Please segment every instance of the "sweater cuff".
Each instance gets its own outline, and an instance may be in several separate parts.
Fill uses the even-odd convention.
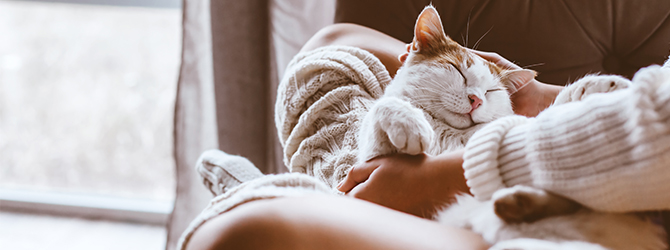
[[[514,115],[499,119],[489,124],[475,133],[468,142],[465,148],[463,168],[465,177],[471,193],[479,200],[488,200],[496,190],[517,184],[528,183],[530,180],[530,173],[524,152],[526,123],[531,119],[521,116]]]

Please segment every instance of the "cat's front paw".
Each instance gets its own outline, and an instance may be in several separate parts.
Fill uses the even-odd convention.
[[[395,149],[397,153],[402,153],[414,155],[422,153],[427,150],[429,146],[434,133],[432,127],[425,117],[421,110],[413,107],[408,103],[397,103],[388,103],[383,113],[390,114],[383,117],[379,120],[379,125],[388,137],[388,139]]]
[[[433,132],[432,128],[426,119],[425,119],[422,114],[406,119],[389,119],[380,124],[383,130],[386,131],[389,140],[396,149],[398,153],[403,153],[413,155],[420,154],[427,150],[434,132]]]
[[[394,153],[402,153],[415,155],[427,151],[434,133],[432,127],[424,116],[423,111],[410,105],[410,103],[395,97],[384,97],[376,102],[363,121],[359,136],[359,158],[364,161],[377,156]]]
[[[621,89],[627,88],[631,85],[631,81],[623,77],[614,75],[588,75],[573,83],[565,87],[557,96],[553,104],[556,105],[582,100],[588,96],[595,93],[606,93]]]

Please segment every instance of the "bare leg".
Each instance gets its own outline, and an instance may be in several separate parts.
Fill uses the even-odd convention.
[[[355,24],[351,24],[342,23],[328,26],[322,29],[313,36],[303,47],[300,51],[307,51],[329,45],[344,45],[356,47],[366,50],[376,56],[386,67],[391,76],[394,76],[398,68],[402,65],[398,58],[398,56],[406,52],[405,43],[392,37],[373,29]]]
[[[466,230],[441,225],[435,222],[423,219],[360,200],[345,197],[324,195],[295,198],[283,198],[268,200],[260,200],[242,205],[207,222],[195,232],[187,248],[191,250],[200,249],[456,249],[460,250],[477,249],[487,249],[488,246],[479,235]]]

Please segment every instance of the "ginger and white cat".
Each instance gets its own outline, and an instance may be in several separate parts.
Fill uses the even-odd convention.
[[[381,98],[373,106],[363,120],[359,134],[359,160],[364,161],[380,155],[395,153],[418,154],[423,152],[435,154],[464,147],[471,135],[487,123],[501,117],[513,114],[512,106],[507,89],[515,82],[527,82],[535,76],[534,71],[524,69],[510,70],[501,68],[469,51],[445,35],[439,15],[432,6],[427,6],[420,15],[415,25],[415,36],[403,65]],[[438,214],[435,218],[441,223],[466,228],[480,234],[497,249],[665,249],[666,245],[661,228],[642,217],[625,214],[608,214],[593,212],[568,199],[531,187],[517,186],[497,191],[490,201],[481,202],[468,195],[459,196],[457,202]],[[580,100],[592,93],[608,92],[628,87],[631,82],[622,77],[592,75],[583,78],[564,89],[557,97],[554,105]]]

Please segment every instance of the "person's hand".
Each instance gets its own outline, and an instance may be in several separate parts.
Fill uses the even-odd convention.
[[[515,114],[522,115],[528,117],[535,117],[542,111],[552,105],[557,95],[564,88],[561,86],[551,85],[543,83],[533,79],[528,85],[510,96]]]
[[[431,218],[438,208],[451,202],[457,193],[468,193],[468,188],[463,177],[462,160],[462,151],[458,151],[435,156],[428,156],[424,154],[413,156],[400,154],[378,157],[367,162],[353,167],[347,176],[337,188],[351,196],[382,205],[397,210],[425,218]]]
[[[522,69],[522,68],[496,53],[492,52],[488,52],[480,51],[472,49],[467,50],[481,57],[486,60],[491,62],[504,69],[514,70],[517,69]]]
[[[517,88],[516,92],[512,93],[510,97],[513,104],[514,112],[517,114],[529,117],[534,117],[552,104],[555,98],[562,89],[564,87],[552,85],[542,83],[532,78],[530,81],[522,83],[514,83]],[[472,52],[478,55],[484,59],[494,63],[502,68],[509,69],[520,69],[522,68],[501,56],[496,53],[489,52],[485,52],[469,49]]]

